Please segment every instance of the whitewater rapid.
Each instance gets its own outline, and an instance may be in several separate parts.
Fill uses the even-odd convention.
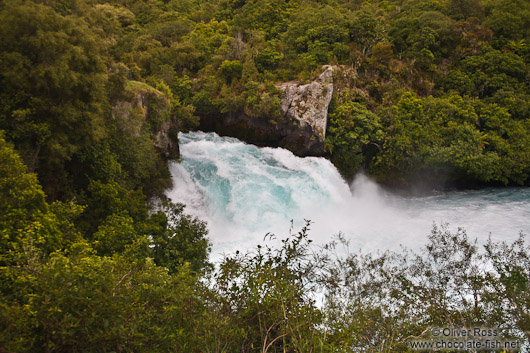
[[[311,157],[301,158],[282,148],[259,148],[228,137],[220,137],[214,133],[193,132],[179,135],[181,162],[169,164],[174,186],[167,194],[173,201],[187,204],[186,212],[207,222],[214,255],[239,250],[246,250],[263,241],[266,234],[272,233],[283,239],[291,230],[297,233],[307,220],[311,220],[310,237],[317,243],[323,244],[331,240],[340,232],[350,241],[350,248],[363,251],[396,250],[402,245],[411,248],[417,248],[425,243],[434,223],[449,223],[450,229],[465,228],[469,236],[484,244],[490,235],[493,240],[515,240],[521,231],[528,233],[530,229],[530,219],[527,215],[530,208],[530,192],[528,188],[487,189],[479,191],[467,191],[438,194],[426,197],[402,197],[384,191],[375,183],[363,175],[358,175],[350,186],[346,183],[332,164],[324,158]]]

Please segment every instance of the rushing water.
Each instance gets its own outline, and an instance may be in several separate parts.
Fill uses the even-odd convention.
[[[320,243],[325,243],[341,232],[350,240],[352,247],[369,251],[392,249],[396,251],[400,244],[416,249],[424,243],[434,224],[449,223],[450,229],[465,228],[469,236],[484,244],[490,235],[493,240],[515,240],[521,230],[528,234],[530,230],[530,188],[509,188],[441,193],[425,197],[404,197],[385,192],[376,184],[360,174],[351,185],[347,184],[328,160],[314,157],[300,158],[282,148],[261,148],[246,144],[234,138],[220,137],[213,133],[193,132],[179,135],[182,162],[169,165],[175,185],[168,195],[173,201],[186,203],[188,212],[208,222],[214,255],[239,249],[247,249],[262,241],[268,231],[284,238],[291,228],[297,232],[305,223],[304,218],[312,221],[310,237]]]

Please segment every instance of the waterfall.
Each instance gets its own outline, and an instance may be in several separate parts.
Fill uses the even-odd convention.
[[[341,231],[354,248],[369,251],[395,249],[401,244],[414,248],[424,244],[434,222],[438,224],[449,222],[451,230],[463,226],[470,236],[485,242],[490,234],[494,240],[514,240],[521,230],[527,233],[530,229],[530,218],[525,216],[530,208],[530,192],[528,188],[487,189],[479,191],[467,191],[444,193],[421,197],[405,197],[386,192],[370,179],[360,173],[349,186],[342,178],[334,166],[325,158],[311,157],[299,158],[283,148],[260,148],[229,137],[221,137],[214,133],[193,132],[179,135],[182,162],[169,164],[174,186],[167,194],[173,201],[185,203],[187,212],[207,222],[215,253],[246,249],[262,241],[266,233],[272,233],[282,238],[288,234],[290,228],[297,232],[305,223],[305,219],[312,221],[310,236],[317,243],[326,243]]]

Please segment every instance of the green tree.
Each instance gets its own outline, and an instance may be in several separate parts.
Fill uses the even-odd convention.
[[[334,49],[339,48],[348,41],[348,35],[347,22],[344,14],[340,13],[337,9],[327,6],[318,7],[314,5],[311,7],[305,7],[295,15],[287,30],[283,35],[283,39],[290,51],[301,55],[302,62],[308,65],[311,70],[318,65],[327,64],[331,58],[335,54]],[[338,55],[337,59],[347,59],[348,51],[337,50]]]
[[[483,18],[485,15],[484,9],[481,3],[477,0],[450,0],[447,5],[447,11],[451,17],[457,20],[465,20],[471,17],[479,18]]]
[[[244,338],[239,344],[240,349],[246,352],[275,352],[282,351],[307,352],[322,348],[324,337],[318,328],[322,321],[322,314],[310,294],[314,287],[313,277],[316,273],[316,263],[310,261],[310,241],[308,238],[309,222],[298,234],[294,234],[283,240],[277,249],[259,245],[255,252],[243,255],[238,252],[233,256],[226,257],[220,265],[220,268],[215,277],[215,288],[223,305],[232,309],[231,319],[236,321],[243,330]]]
[[[49,7],[31,2],[8,1],[0,10],[0,32],[4,34],[0,49],[0,99],[2,107],[0,111],[0,128],[5,130],[9,139],[14,142],[31,172],[36,170],[49,198],[56,199],[69,189],[69,175],[76,172],[66,170],[65,165],[79,148],[100,140],[105,134],[104,110],[107,105],[106,89],[107,75],[102,54],[102,44],[83,20],[59,15]]]
[[[86,208],[78,221],[78,228],[82,230],[86,237],[90,237],[96,232],[98,227],[105,222],[108,217],[115,216],[131,217],[134,222],[137,231],[142,232],[142,224],[148,220],[148,213],[149,207],[143,194],[140,190],[135,191],[129,190],[115,182],[105,183],[95,180],[90,182],[86,192],[85,200]]]
[[[296,3],[283,0],[270,0],[260,1],[254,0],[252,1],[246,1],[244,5],[235,11],[235,15],[233,19],[234,26],[239,29],[247,31],[257,29],[265,32],[267,39],[276,38],[285,31],[288,25],[290,16],[296,7]]]
[[[26,167],[11,145],[7,143],[0,133],[0,198],[2,205],[0,209],[0,265],[22,265],[29,261],[37,261],[40,256],[48,254],[65,246],[65,240],[62,233],[62,226],[59,220],[45,200],[45,195],[34,174],[28,173]],[[59,211],[64,205],[56,204],[55,208]],[[74,206],[71,212],[80,212]],[[67,215],[68,211],[64,209],[63,214]]]
[[[523,83],[526,78],[527,66],[521,57],[509,52],[505,53],[495,50],[490,50],[475,56],[467,57],[462,63],[464,68],[474,83],[476,88],[476,94],[481,98],[493,95],[498,90],[507,87],[512,87],[519,91],[526,91]]]
[[[162,266],[168,268],[170,274],[178,272],[183,265],[188,264],[190,269],[198,273],[211,269],[211,265],[208,261],[211,245],[207,237],[208,232],[205,222],[184,213],[184,204],[163,203],[160,211],[156,214],[152,216],[151,222],[153,225],[151,237],[151,251],[155,262],[158,266]]]
[[[221,76],[229,83],[230,83],[235,79],[240,79],[242,74],[243,68],[243,66],[239,60],[229,61],[230,60],[225,60],[221,65],[219,69],[220,71]]]
[[[486,246],[486,255],[496,271],[488,274],[487,278],[492,284],[495,290],[490,297],[491,302],[496,304],[494,311],[507,323],[511,323],[523,333],[527,340],[530,339],[530,316],[528,315],[530,308],[530,282],[529,278],[530,268],[530,248],[527,243],[525,235],[520,234],[520,238],[511,244],[504,242],[496,244],[490,240]]]
[[[449,183],[464,184],[471,182],[509,181],[502,173],[502,153],[496,148],[487,148],[489,136],[487,128],[479,129],[480,118],[486,113],[475,108],[475,102],[455,95],[444,98],[436,98],[430,97],[421,99],[410,93],[405,93],[391,111],[392,130],[386,137],[381,154],[378,155],[375,167],[376,173],[386,174],[395,182],[405,182],[411,179],[417,179],[416,182],[437,183],[444,181]]]
[[[525,1],[516,0],[516,1],[499,0],[485,2],[485,8],[487,16],[483,24],[492,30],[495,34],[494,42],[497,49],[503,49],[506,44],[511,40],[517,41],[523,39],[529,40],[530,32],[529,28],[530,22],[530,5]]]
[[[284,57],[282,53],[278,52],[271,44],[258,53],[255,59],[255,63],[257,68],[261,73],[267,70],[271,71],[277,68],[277,67]]]
[[[0,314],[1,320],[0,346],[9,351],[28,352],[89,352],[112,351],[165,352],[169,350],[200,352],[200,338],[193,334],[196,317],[200,317],[202,309],[195,292],[195,278],[184,268],[177,274],[169,276],[166,269],[155,266],[151,260],[140,262],[129,262],[120,257],[97,257],[86,243],[76,243],[66,252],[56,252],[33,273],[10,271],[16,280],[12,285],[21,288],[16,297],[0,296]],[[14,312],[20,316],[11,316]]]
[[[370,54],[372,49],[376,43],[384,41],[386,36],[386,29],[384,24],[375,16],[373,9],[367,7],[355,13],[355,16],[352,21],[348,23],[350,41],[356,44],[363,57],[365,57]]]
[[[335,109],[335,111],[329,115],[329,120],[328,133],[326,137],[326,149],[331,155],[332,161],[346,177],[351,177],[356,173],[363,162],[370,163],[369,154],[366,148],[371,147],[376,151],[380,148],[379,144],[383,137],[383,132],[379,117],[375,114],[369,111],[361,104],[354,102],[346,102]]]

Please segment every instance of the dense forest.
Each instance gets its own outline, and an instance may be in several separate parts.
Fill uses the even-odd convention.
[[[217,265],[210,264],[207,225],[164,197],[164,191],[171,185],[166,159],[179,156],[167,147],[179,132],[198,128],[201,118],[241,112],[256,119],[281,120],[278,83],[293,80],[307,82],[315,78],[323,65],[331,64],[348,73],[335,78],[326,142],[326,155],[348,179],[361,168],[379,181],[396,187],[422,182],[463,187],[530,184],[530,3],[526,0],[387,0],[383,1],[335,0],[4,0],[0,2],[0,308],[0,352],[375,352],[408,351],[411,338],[429,338],[433,327],[500,327],[504,338],[530,339],[530,247],[524,236],[512,244],[490,242],[482,249],[462,231],[453,233],[435,226],[421,255],[408,251],[370,255],[350,253],[342,237],[319,249],[310,245],[310,224],[274,246],[263,245],[250,252],[229,254]]]

